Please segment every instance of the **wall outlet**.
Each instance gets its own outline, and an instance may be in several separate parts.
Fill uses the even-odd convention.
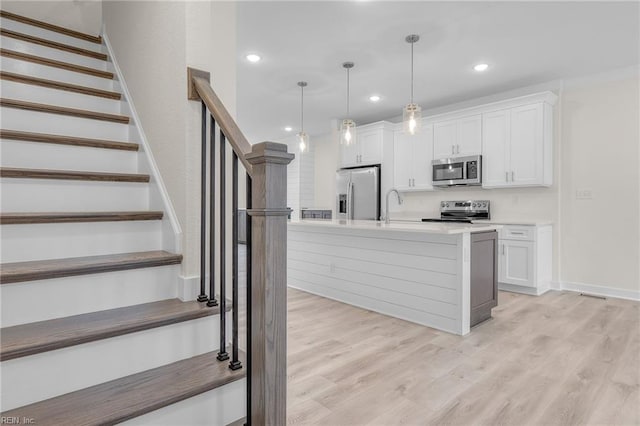
[[[592,194],[592,190],[589,188],[583,188],[581,189],[577,189],[576,192],[576,199],[580,199],[584,200],[591,199],[593,198]]]

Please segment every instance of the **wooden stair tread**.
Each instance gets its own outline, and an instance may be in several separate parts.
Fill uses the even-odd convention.
[[[37,37],[31,35],[5,29],[6,28],[0,28],[0,35],[47,47],[72,53],[105,61],[107,60],[107,55],[103,53],[74,46]]]
[[[180,264],[182,260],[182,255],[159,251],[137,252],[70,258],[17,262],[0,264],[0,284],[5,284],[64,277],[126,270]]]
[[[0,106],[20,109],[40,112],[71,116],[90,119],[128,124],[130,120],[127,116],[99,112],[58,106],[53,105],[29,102],[14,99],[0,98]]]
[[[104,172],[79,171],[65,170],[33,169],[21,168],[0,167],[0,178],[19,178],[42,179],[74,180],[93,181],[127,182],[142,183],[146,183],[150,181],[150,176],[146,174],[112,173]]]
[[[35,424],[60,425],[97,425],[119,423],[236,381],[246,376],[245,367],[234,371],[228,367],[228,362],[221,362],[216,359],[217,352],[207,353],[90,387],[2,413],[2,416],[13,416],[33,418]],[[245,364],[245,356],[241,352],[240,361]]]
[[[117,100],[121,100],[121,94],[116,92],[97,89],[89,87],[77,85],[51,80],[38,78],[25,75],[12,73],[4,71],[0,71],[0,79],[21,83],[56,89],[93,96]]]
[[[96,139],[50,134],[38,133],[4,129],[0,129],[0,139],[15,140],[34,142],[48,143],[79,146],[100,148],[122,150],[135,151],[139,151],[139,145],[135,143]]]
[[[0,213],[0,225],[21,224],[52,223],[91,222],[126,221],[159,220],[163,218],[163,212],[159,211],[140,211],[124,212],[119,211],[115,212],[22,212]]]
[[[73,30],[52,24],[2,10],[0,10],[0,17],[12,20],[33,26],[60,33],[69,36],[98,44],[102,43],[102,36],[96,36]]]
[[[52,67],[63,69],[74,72],[81,73],[107,79],[114,79],[114,74],[110,72],[93,68],[78,65],[29,54],[8,49],[0,49],[0,55],[4,57],[16,59],[39,64]]]
[[[178,299],[169,299],[160,301],[54,319],[7,327],[0,329],[1,342],[0,355],[0,362],[17,358],[135,332],[218,314],[220,312],[219,307],[207,307],[205,303],[195,301],[183,302]]]

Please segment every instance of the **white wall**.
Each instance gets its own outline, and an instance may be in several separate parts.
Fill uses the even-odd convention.
[[[563,93],[562,112],[562,156],[560,205],[561,277],[564,282],[586,284],[640,292],[640,274],[638,268],[640,261],[640,176],[639,172],[640,122],[639,80],[637,69],[634,75],[599,81],[577,81],[567,85]],[[589,189],[592,193],[592,199],[576,199],[577,189]]]
[[[168,1],[145,2],[103,1],[103,14],[105,27],[143,127],[183,231],[183,277],[188,278],[199,274],[200,150],[200,103],[187,100],[187,65],[209,71],[212,75],[212,85],[231,113],[235,113],[235,4],[231,2]]]
[[[3,0],[1,6],[3,10],[17,14],[85,33],[93,35],[99,35],[101,30],[102,20],[102,2],[98,0],[35,1],[15,0],[11,1]]]
[[[485,189],[477,188],[459,188],[404,194],[405,204],[393,208],[397,216],[438,217],[440,200],[461,199],[490,199],[493,220],[550,221],[554,224],[553,241],[554,256],[553,281],[600,287],[622,291],[621,295],[640,297],[640,179],[638,170],[640,166],[640,123],[638,69],[632,68],[565,82],[558,81],[427,111],[425,116],[543,90],[552,90],[561,96],[554,110],[554,183],[550,188]],[[327,135],[316,139],[322,141],[316,145],[315,181],[316,205],[334,207],[334,182],[339,153],[337,139]],[[592,200],[576,200],[575,189],[590,189],[594,195]],[[607,173],[602,166],[611,167],[614,173]],[[618,205],[624,199],[624,207]]]

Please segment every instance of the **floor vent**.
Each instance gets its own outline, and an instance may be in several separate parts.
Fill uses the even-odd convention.
[[[606,300],[607,300],[607,298],[603,296],[598,295],[594,295],[585,293],[580,293],[580,296],[582,296],[599,299]]]

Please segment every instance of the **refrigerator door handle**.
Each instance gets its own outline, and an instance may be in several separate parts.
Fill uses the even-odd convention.
[[[348,202],[347,213],[347,219],[353,219],[354,217],[354,201],[353,186],[353,182],[349,181],[348,188],[348,199],[347,204]]]

